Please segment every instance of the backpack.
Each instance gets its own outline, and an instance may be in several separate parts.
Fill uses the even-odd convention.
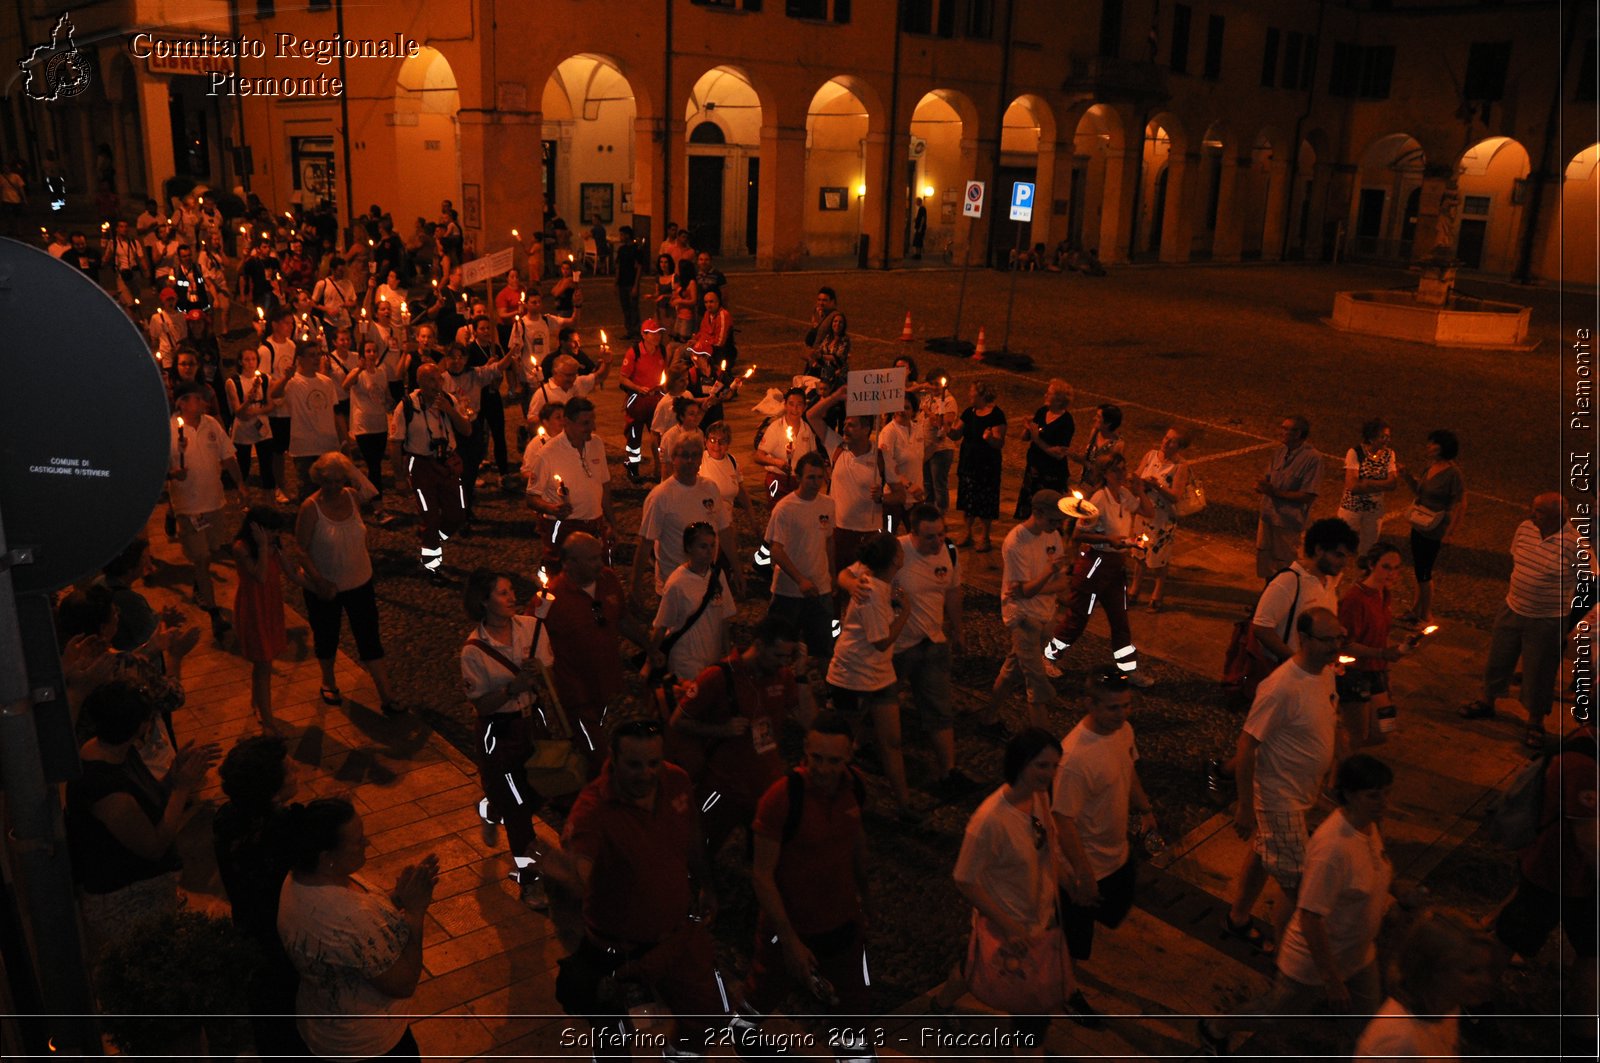
[[[1507,850],[1520,850],[1532,844],[1559,816],[1559,808],[1547,817],[1543,807],[1547,769],[1555,757],[1568,752],[1577,752],[1594,756],[1594,740],[1580,736],[1562,744],[1554,754],[1542,754],[1517,771],[1504,790],[1494,794],[1486,805],[1483,823],[1484,836],[1492,843]]]
[[[805,789],[804,777],[798,770],[791,770],[787,775],[789,803],[780,838],[783,845],[789,843],[797,834],[803,813]],[[866,789],[862,777],[855,768],[847,766],[846,771],[850,779],[858,805],[864,811],[866,803]]]
[[[1225,654],[1220,682],[1225,696],[1231,704],[1247,708],[1253,702],[1258,686],[1278,666],[1265,658],[1258,645],[1253,630],[1253,617],[1262,595],[1258,595],[1256,607],[1252,607],[1250,614],[1234,624]],[[1299,576],[1295,574],[1295,591],[1281,637],[1286,642],[1297,615],[1300,586]],[[1289,567],[1275,573],[1267,584],[1267,588],[1283,574],[1293,572]]]

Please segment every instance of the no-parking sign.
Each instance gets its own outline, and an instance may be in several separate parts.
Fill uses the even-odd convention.
[[[983,208],[985,189],[984,183],[980,181],[967,181],[966,186],[963,207],[963,215],[974,218],[981,217]]]

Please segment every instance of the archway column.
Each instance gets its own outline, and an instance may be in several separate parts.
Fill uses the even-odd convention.
[[[660,119],[635,117],[633,124],[634,140],[633,158],[634,162],[631,183],[634,219],[648,221],[651,239],[649,248],[653,263],[653,251],[660,243],[665,230],[665,219],[658,207],[660,195],[660,178],[663,164],[664,124]],[[635,230],[641,228],[636,221]]]
[[[868,191],[861,212],[860,232],[869,235],[872,245],[868,261],[881,259],[883,249],[875,246],[882,237],[886,205],[881,191],[885,186],[885,168],[888,164],[889,137],[886,132],[869,133],[863,140],[863,180]],[[930,216],[938,210],[937,205],[929,204]],[[853,198],[856,189],[850,188],[850,193]]]
[[[145,186],[150,197],[160,199],[164,180],[172,171],[175,165],[174,146],[170,119],[169,86],[165,78],[151,76],[136,64],[135,77],[139,100],[139,111],[143,125]]]
[[[1055,144],[1051,153],[1052,165],[1049,185],[1040,176],[1038,200],[1049,212],[1045,234],[1041,237],[1052,252],[1057,244],[1068,236],[1070,221],[1070,208],[1059,215],[1055,214],[1054,205],[1057,200],[1067,204],[1072,203],[1072,185],[1076,151],[1074,138],[1067,136]]]
[[[1135,195],[1139,177],[1140,149],[1107,149],[1106,154],[1104,185],[1101,201],[1101,222],[1098,240],[1098,254],[1103,263],[1127,262],[1131,236]]]
[[[986,189],[984,215],[967,226],[956,225],[953,236],[954,257],[959,262],[966,250],[960,236],[963,231],[968,232],[975,263],[982,263],[986,248],[990,246],[990,232],[997,225],[1007,222],[1010,188],[1000,189],[997,182],[993,161],[996,157],[998,144],[992,139],[981,140],[975,137],[963,136],[960,142],[960,157],[956,187],[963,188],[968,180],[982,180]],[[900,202],[895,205],[897,213],[903,222],[908,203]]]
[[[540,196],[540,150],[542,115],[539,111],[513,112],[462,108],[459,112],[461,182],[480,186],[482,227],[478,253],[489,254],[511,244],[511,228],[527,233],[537,230],[543,216]]]
[[[759,269],[786,270],[800,266],[804,242],[804,211],[806,130],[802,124],[798,127],[786,126],[763,126],[761,131],[758,227],[756,264]]]
[[[1197,154],[1181,154],[1173,152],[1168,155],[1166,197],[1162,221],[1162,237],[1159,252],[1160,261],[1170,263],[1185,263],[1191,259],[1201,156]]]
[[[1216,222],[1212,252],[1213,261],[1237,261],[1241,258],[1243,239],[1243,212],[1240,200],[1242,187],[1248,187],[1249,182],[1240,180],[1241,171],[1248,172],[1252,162],[1249,156],[1241,158],[1234,154],[1225,154],[1222,161]]]
[[[1263,261],[1279,261],[1282,257],[1286,218],[1290,197],[1288,160],[1274,161],[1268,170],[1269,187],[1266,201],[1262,240],[1261,257]]]

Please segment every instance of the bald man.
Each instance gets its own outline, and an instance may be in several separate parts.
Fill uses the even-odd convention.
[[[1507,595],[1493,626],[1484,675],[1484,695],[1460,709],[1461,718],[1482,719],[1494,716],[1496,700],[1507,693],[1519,658],[1522,664],[1521,701],[1526,714],[1525,746],[1532,752],[1545,749],[1545,717],[1550,713],[1566,635],[1573,625],[1593,604],[1594,565],[1590,551],[1581,550],[1577,534],[1567,519],[1565,500],[1559,493],[1547,492],[1533,498],[1528,517],[1515,530],[1510,548],[1513,567]]]

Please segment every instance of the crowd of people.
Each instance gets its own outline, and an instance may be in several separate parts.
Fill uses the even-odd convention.
[[[481,301],[463,286],[461,230],[447,201],[429,255],[407,247],[377,208],[342,242],[323,211],[229,218],[199,195],[104,226],[99,250],[75,233],[53,250],[104,285],[138,317],[144,284],[160,289],[144,326],[173,398],[166,520],[216,640],[252,663],[251,702],[263,732],[228,751],[215,846],[237,923],[271,958],[251,983],[258,1042],[347,1059],[418,1053],[404,1016],[422,968],[422,925],[439,871],[428,859],[404,870],[388,897],[358,883],[367,848],[361,815],[342,798],[299,804],[273,700],[272,663],[285,649],[285,579],[301,587],[326,705],[343,703],[334,667],[344,622],[387,716],[415,708],[388,675],[375,580],[420,579],[460,590],[470,628],[458,659],[483,786],[477,813],[503,836],[522,901],[550,915],[569,950],[555,987],[561,1006],[591,1024],[599,1057],[626,1055],[653,1000],[678,1013],[674,1052],[700,1053],[728,1026],[756,1044],[766,1015],[796,991],[812,1010],[848,1016],[869,1012],[867,809],[907,829],[940,803],[980,794],[956,740],[955,658],[965,652],[962,585],[972,557],[992,552],[1008,435],[1026,444],[1014,526],[1000,544],[1000,615],[1009,648],[972,728],[1004,749],[1004,783],[980,803],[952,860],[954,883],[975,910],[971,942],[933,1003],[946,1008],[967,991],[1016,1019],[1014,1048],[1043,1051],[1042,1011],[1103,1025],[1075,972],[1091,960],[1096,925],[1117,927],[1135,904],[1135,849],[1161,843],[1129,718],[1135,692],[1155,684],[1135,642],[1138,611],[1170,608],[1174,544],[1183,520],[1207,504],[1178,425],[1135,462],[1124,451],[1121,408],[1099,405],[1086,435],[1076,430],[1072,384],[1052,378],[1033,414],[1012,422],[984,377],[958,393],[904,354],[905,404],[884,418],[849,407],[850,331],[836,291],[821,287],[790,378],[759,401],[768,417],[741,447],[725,414],[755,373],[740,357],[730,280],[674,226],[653,258],[624,225],[613,241],[596,221],[624,327],[585,351],[582,264],[548,259],[543,235],[528,247],[531,279],[510,273]],[[1454,1051],[1458,1010],[1485,1002],[1490,959],[1533,949],[1561,922],[1594,988],[1593,731],[1563,745],[1547,807],[1561,809],[1524,850],[1518,895],[1487,936],[1438,914],[1411,926],[1386,984],[1374,945],[1394,878],[1379,829],[1394,771],[1370,753],[1395,726],[1387,672],[1429,632],[1435,563],[1466,517],[1457,437],[1437,429],[1415,470],[1399,462],[1385,421],[1371,420],[1347,455],[1337,518],[1310,519],[1325,475],[1306,417],[1289,416],[1260,480],[1256,570],[1265,583],[1245,631],[1246,713],[1235,751],[1208,764],[1208,785],[1250,846],[1221,928],[1277,959],[1278,977],[1263,1000],[1198,1025],[1199,1044],[1225,1054],[1232,1032],[1324,999],[1378,1055]],[[178,901],[175,840],[221,750],[182,741],[171,714],[183,700],[181,661],[200,638],[177,609],[156,613],[135,586],[150,564],[141,538],[96,581],[64,596],[57,620],[87,771],[68,788],[69,829],[93,948]],[[1559,495],[1541,494],[1515,536],[1510,594],[1493,631],[1483,694],[1461,716],[1492,716],[1520,659],[1529,751],[1543,751],[1565,636],[1590,607],[1562,593],[1585,565]],[[720,968],[709,929],[716,907],[712,862],[735,835],[744,837],[761,921],[742,986]],[[479,492],[498,490],[524,502],[534,570],[464,572],[448,564],[451,541],[476,533]],[[1384,495],[1404,487],[1418,596],[1404,617],[1390,612],[1403,554],[1379,534]],[[1083,697],[1059,689],[1064,662],[1099,610],[1110,628],[1110,660],[1091,663]],[[416,569],[379,573],[368,550],[368,522],[416,527]],[[636,536],[623,536],[611,465],[620,450],[625,480],[646,488]],[[924,780],[907,771],[902,712],[915,712],[938,769]],[[1290,900],[1270,927],[1252,914],[1269,877]],[[595,423],[611,380],[625,431],[603,441]],[[540,842],[535,817],[569,802],[557,846]],[[748,638],[735,637],[739,602],[771,599]],[[1020,683],[1028,725],[1013,732],[1000,708]],[[232,562],[233,608],[218,601],[211,566]],[[888,799],[871,799],[857,768],[885,777]],[[872,1054],[841,1025],[839,1058]],[[1064,737],[1050,728],[1079,703],[1087,710]]]

